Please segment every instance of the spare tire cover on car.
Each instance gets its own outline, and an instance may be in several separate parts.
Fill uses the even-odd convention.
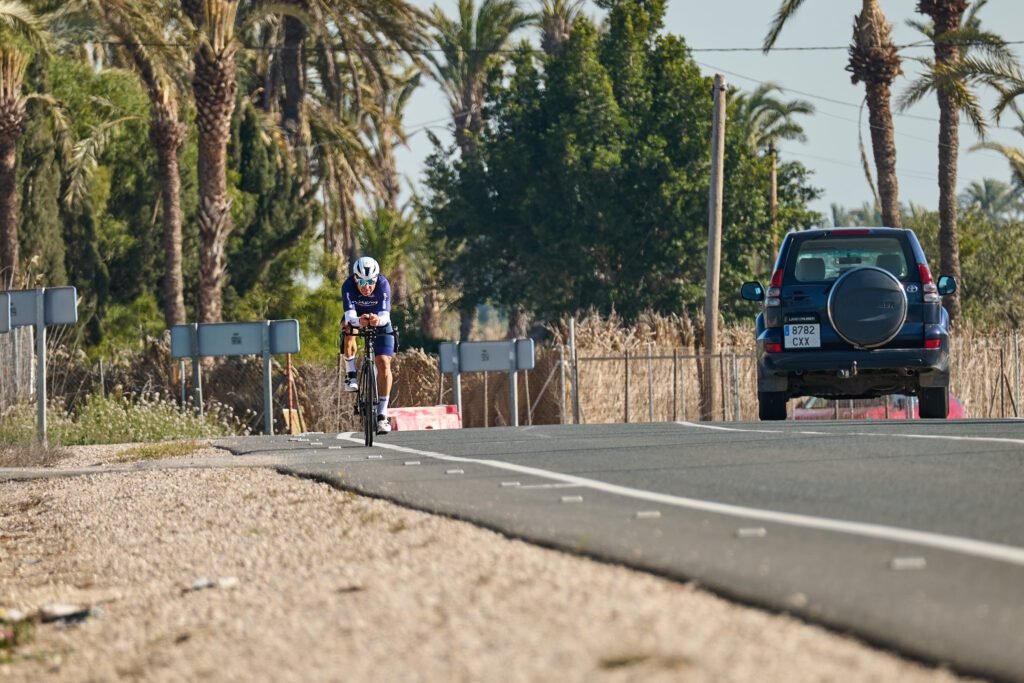
[[[836,280],[829,295],[828,304],[828,315],[833,327],[838,335],[852,345],[867,348],[881,346],[895,337],[901,329],[907,314],[907,299],[901,282],[888,271],[874,267],[862,267],[847,272]]]

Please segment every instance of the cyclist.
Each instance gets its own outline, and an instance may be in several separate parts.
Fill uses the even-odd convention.
[[[391,299],[391,288],[388,279],[381,274],[378,262],[372,257],[362,256],[352,264],[352,277],[346,279],[342,287],[342,295],[344,307],[343,338],[342,350],[347,372],[345,388],[349,393],[358,391],[355,360],[357,348],[355,336],[349,334],[353,328],[377,327],[388,333],[394,332],[390,322]],[[377,417],[377,434],[388,434],[391,430],[388,409],[389,396],[392,383],[391,359],[394,353],[394,335],[388,334],[375,337],[373,350],[377,374],[378,398]]]

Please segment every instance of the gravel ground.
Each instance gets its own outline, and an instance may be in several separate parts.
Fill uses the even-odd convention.
[[[93,610],[78,623],[38,623],[30,640],[12,653],[0,648],[0,678],[4,681],[676,681],[960,681],[948,671],[924,667],[794,619],[732,604],[695,587],[537,547],[480,528],[261,469],[168,469],[106,473],[98,466],[96,475],[0,483],[0,608],[36,615],[43,606],[65,603]],[[58,467],[95,466],[123,458],[124,447],[77,447]],[[192,457],[231,456],[207,448]]]

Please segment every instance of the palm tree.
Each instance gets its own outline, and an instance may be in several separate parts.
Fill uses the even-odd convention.
[[[930,18],[931,23],[909,22],[931,40],[934,46],[934,59],[919,59],[925,70],[900,99],[900,109],[905,110],[931,93],[936,93],[940,112],[940,126],[938,151],[939,207],[940,226],[939,233],[940,272],[960,278],[959,241],[957,231],[957,200],[956,191],[959,145],[959,119],[962,112],[982,139],[986,133],[986,122],[978,98],[970,88],[968,78],[955,79],[946,77],[972,51],[983,51],[988,58],[1005,63],[1013,62],[1013,54],[999,36],[981,29],[977,13],[988,0],[980,0],[967,15],[968,0],[918,0],[917,11]],[[943,300],[953,322],[960,318],[959,294],[954,293]]]
[[[815,110],[812,104],[803,100],[782,101],[772,96],[773,92],[784,92],[776,83],[764,83],[749,95],[735,91],[731,93],[735,109],[731,115],[732,125],[746,132],[748,146],[756,153],[769,157],[771,168],[770,210],[772,237],[772,256],[778,250],[778,228],[777,224],[778,204],[777,160],[779,143],[784,140],[807,141],[801,125],[794,120],[796,114],[813,114]]]
[[[96,19],[117,39],[129,65],[138,75],[150,100],[150,136],[158,161],[164,258],[163,296],[165,322],[168,327],[186,322],[182,265],[182,229],[181,184],[178,155],[187,138],[187,128],[179,117],[179,88],[176,81],[181,77],[184,55],[174,48],[158,47],[174,43],[167,40],[168,27],[180,28],[181,24],[173,6],[156,0],[87,0],[86,5]]]
[[[898,196],[898,183],[896,173],[896,154],[892,116],[890,104],[891,86],[896,77],[902,73],[901,62],[897,49],[891,38],[891,26],[887,21],[877,0],[862,0],[862,10],[855,18],[852,44],[849,49],[849,62],[846,68],[852,75],[853,83],[865,83],[866,95],[883,221],[887,226],[898,227],[902,225]],[[802,5],[805,0],[783,0],[764,42],[765,54],[773,47],[783,27]]]
[[[235,36],[235,24],[239,0],[182,0],[182,7],[196,31],[197,47],[193,56],[194,70],[192,85],[197,110],[199,203],[197,217],[200,237],[198,306],[197,319],[201,322],[219,322],[222,317],[222,292],[226,274],[225,247],[227,239],[233,227],[228,196],[226,175],[227,149],[232,115],[235,109],[237,88],[235,59],[238,46]]]
[[[549,55],[555,54],[563,43],[570,37],[573,26],[582,13],[585,0],[540,0],[540,9],[537,16],[537,23],[541,30],[541,47],[544,52]]]
[[[484,128],[483,108],[484,92],[488,76],[494,68],[503,61],[502,51],[509,47],[513,34],[533,22],[533,16],[520,10],[518,0],[483,0],[478,11],[473,0],[459,0],[458,15],[455,19],[448,18],[438,6],[432,7],[433,23],[436,32],[434,38],[442,57],[431,55],[432,75],[446,94],[453,119],[455,138],[463,160],[468,160],[475,153],[477,141]],[[474,324],[475,306],[464,301],[460,309],[460,339],[469,339]]]
[[[458,15],[455,19],[448,18],[437,5],[433,9],[434,38],[442,57],[430,56],[433,67],[433,75],[447,97],[455,128],[455,138],[464,159],[475,150],[475,141],[484,128],[483,110],[484,91],[488,74],[505,59],[501,52],[510,46],[512,34],[530,24],[533,19],[531,15],[520,10],[518,0],[483,0],[478,11],[473,0],[459,0]]]
[[[967,207],[977,207],[994,225],[1002,225],[1014,216],[1019,215],[1023,207],[1022,200],[1023,193],[1021,188],[992,178],[984,178],[980,181],[973,181],[959,197],[960,205]]]
[[[396,212],[399,208],[398,202],[401,189],[396,159],[394,153],[395,146],[407,144],[408,140],[403,124],[405,109],[414,91],[419,87],[422,73],[411,69],[400,74],[394,75],[389,74],[381,84],[377,95],[377,105],[369,114],[370,132],[374,142],[376,162],[381,174],[383,190],[383,203],[391,210]]]
[[[271,60],[278,46],[282,85],[281,110],[282,125],[294,146],[303,128],[303,106],[309,84],[306,72],[315,72],[315,78],[327,99],[336,103],[340,113],[343,100],[351,98],[355,110],[362,110],[362,98],[368,93],[372,96],[388,78],[388,70],[397,54],[403,53],[419,66],[424,66],[420,54],[427,41],[428,16],[405,0],[285,0],[277,9],[292,8],[282,18],[280,42],[271,41]],[[270,101],[277,96],[272,78],[264,96]]]
[[[17,143],[22,133],[26,115],[26,96],[22,91],[27,68],[35,52],[45,52],[45,43],[48,38],[44,28],[44,19],[18,0],[8,0],[0,5],[0,281],[6,286],[16,286],[19,282],[19,245],[18,224],[19,212],[16,182],[17,156]]]

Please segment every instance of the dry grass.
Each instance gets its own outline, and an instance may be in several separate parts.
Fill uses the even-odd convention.
[[[702,357],[703,319],[680,316],[643,316],[635,325],[627,326],[618,319],[591,315],[577,320],[575,334],[578,358],[581,420],[588,423],[615,423],[627,420],[626,353],[629,359],[628,421],[698,420],[707,371]],[[951,392],[963,401],[969,417],[1010,417],[1021,414],[1019,374],[1024,354],[1024,341],[1011,330],[991,330],[966,325],[953,333]],[[563,400],[567,421],[572,422],[568,319],[553,328],[551,342],[537,349],[537,368],[519,375],[520,424],[560,423]],[[714,420],[755,420],[757,415],[754,333],[750,323],[722,328],[719,333],[720,353],[711,358],[711,370],[718,386],[713,411]],[[464,426],[508,425],[508,377],[500,373],[470,373],[462,376]],[[428,405],[452,402],[450,376],[440,377],[436,359],[418,351],[399,355],[413,361],[396,374],[398,393],[406,391],[402,405]],[[563,383],[560,352],[565,358],[564,399],[559,396]],[[530,409],[525,406],[528,393]]]
[[[709,370],[703,361],[703,317],[645,315],[629,326],[616,316],[604,317],[591,314],[578,319],[575,326],[581,420],[588,423],[609,423],[700,419],[702,389],[707,383]],[[984,329],[968,325],[954,332],[952,344],[952,393],[961,399],[970,417],[1007,417],[1024,414],[1020,399],[1020,370],[1024,348],[1020,335],[1010,330]],[[519,424],[550,424],[573,420],[568,318],[549,328],[549,338],[537,348],[535,369],[518,373]],[[754,331],[750,322],[719,329],[719,352],[710,361],[710,372],[719,387],[713,406],[714,420],[757,419]],[[358,431],[360,427],[353,410],[353,396],[342,391],[337,367],[294,362],[292,403],[301,411],[307,431]],[[204,373],[204,399],[226,404],[256,432],[263,430],[262,366],[258,359],[240,358],[214,365]],[[416,349],[398,353],[394,359],[395,383],[391,398],[391,406],[424,406],[453,403],[451,377],[440,375],[437,357]],[[503,373],[469,373],[462,375],[463,424],[469,428],[510,424],[508,376]],[[139,366],[107,369],[107,384],[129,392],[158,389],[171,396],[180,395],[178,364],[170,360],[164,342],[154,343]],[[69,365],[60,384],[78,388],[64,399],[70,405],[96,383],[87,368]],[[288,389],[283,364],[275,359],[274,375],[275,431],[285,431],[280,409],[288,407]],[[53,463],[58,454],[8,447],[0,453],[0,463]],[[628,386],[626,380],[627,352],[629,372]]]
[[[50,467],[68,456],[68,450],[59,447],[49,446],[43,446],[37,443],[26,443],[22,444],[0,444],[0,467]]]
[[[116,462],[131,462],[149,460],[157,460],[187,456],[206,448],[206,444],[194,441],[185,441],[183,442],[169,442],[138,445],[124,451],[117,457]]]

